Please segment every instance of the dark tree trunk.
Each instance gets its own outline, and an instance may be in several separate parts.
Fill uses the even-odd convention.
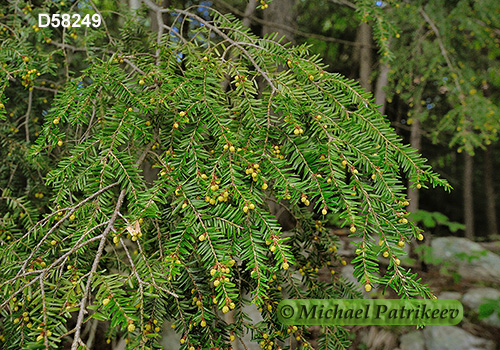
[[[296,16],[294,9],[296,0],[274,0],[267,9],[263,10],[264,18],[265,23],[262,28],[262,36],[277,32],[278,34],[277,40],[284,36],[282,43],[290,42],[295,44],[295,35],[293,30],[282,29],[287,27],[291,29],[297,27]],[[294,228],[296,224],[296,221],[292,214],[288,211],[287,207],[289,207],[287,201],[277,201],[277,197],[272,200],[268,201],[269,208],[272,214],[274,215],[284,231],[286,231]],[[288,67],[283,66],[279,66],[277,71],[282,71]]]
[[[486,204],[486,211],[488,227],[488,233],[491,238],[498,236],[498,228],[496,212],[495,197],[494,183],[493,176],[493,151],[492,146],[488,146],[485,153],[484,158],[484,181]]]
[[[293,31],[284,29],[281,26],[286,26],[292,28],[296,28],[296,15],[294,9],[296,0],[274,0],[264,12],[264,19],[266,22],[262,29],[262,34],[264,35],[276,32],[278,33],[278,39],[284,36],[285,38],[284,42],[288,42],[295,43],[295,35]],[[278,27],[273,26],[273,24],[282,25]]]
[[[360,66],[359,74],[360,78],[359,77],[360,84],[365,90],[372,91],[371,80],[370,81],[372,70],[372,53],[371,48],[372,44],[371,27],[366,23],[361,23],[361,24],[358,30],[357,40],[360,44],[359,54]]]
[[[469,239],[474,239],[474,223],[473,200],[473,157],[466,152],[464,154],[464,171],[463,175],[464,179],[463,205],[464,211],[464,222],[466,227],[465,230],[465,237]]]
[[[150,14],[151,26],[151,30],[157,33],[160,29],[158,21],[157,13],[151,10]],[[169,0],[162,0],[160,3],[156,2],[156,4],[164,8],[168,8],[170,5]],[[168,25],[169,23],[168,13],[163,13],[162,16],[163,23]],[[132,4],[134,0],[130,0]]]
[[[413,121],[411,126],[410,145],[417,150],[421,150],[421,124],[418,118]],[[407,210],[410,212],[416,212],[419,208],[419,197],[420,191],[416,188],[414,189],[408,189],[408,196],[410,205],[409,205]],[[420,110],[420,103],[418,108]],[[417,114],[421,112],[417,111]]]
[[[378,77],[374,93],[375,95],[375,104],[380,105],[379,110],[381,114],[385,114],[386,98],[386,93],[384,89],[388,82],[388,76],[389,68],[388,64],[381,63],[379,77]]]
[[[243,25],[249,28],[250,28],[251,22],[251,18],[253,15],[255,11],[257,4],[257,0],[249,0],[245,10],[244,15],[242,22]]]

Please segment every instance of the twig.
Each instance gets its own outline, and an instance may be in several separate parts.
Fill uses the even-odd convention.
[[[14,297],[24,289],[28,287],[41,278],[49,271],[54,267],[61,263],[61,261],[63,265],[67,257],[76,251],[84,246],[97,240],[102,238],[102,235],[95,236],[87,241],[80,243],[83,239],[87,237],[89,233],[96,229],[109,223],[107,221],[102,223],[101,223],[92,228],[83,235],[70,250],[60,257],[49,266],[45,268],[40,270],[36,270],[19,274],[7,281],[6,281],[0,285],[0,290],[4,285],[14,284],[18,279],[32,275],[39,274],[37,277],[28,283],[22,286],[15,292],[10,295],[4,303],[0,305],[0,310]]]
[[[28,104],[27,111],[25,117],[25,132],[26,142],[28,143],[30,142],[29,131],[29,117],[31,112],[32,104],[33,89],[30,89],[29,91]]]
[[[40,283],[40,287],[42,304],[43,319],[43,323],[45,328],[44,337],[44,344],[47,350],[48,349],[49,349],[48,339],[46,330],[47,324],[47,312],[45,294],[43,281],[43,277],[39,279]]]
[[[51,42],[50,44],[62,49],[69,49],[74,52],[86,52],[86,49],[74,46],[64,43],[60,43],[52,41]]]
[[[231,43],[239,49],[247,58],[252,64],[255,68],[268,83],[272,90],[270,95],[273,95],[277,90],[273,83],[269,77],[261,68],[255,61],[253,57],[248,52],[244,47],[242,47],[240,43],[232,39],[218,28],[202,18],[194,14],[184,10],[176,9],[175,12],[180,13],[193,18],[202,23],[208,28],[209,28],[226,40]]]
[[[439,30],[435,24],[424,10],[422,7],[418,10],[426,22],[430,25],[436,36],[442,55],[451,71],[455,73],[454,81],[457,88],[460,93],[459,98],[463,101],[461,85],[458,80],[458,75],[459,75],[457,71],[453,65],[449,57],[441,36]]]
[[[114,212],[107,226],[102,235],[98,249],[95,256],[94,261],[87,280],[87,284],[85,289],[84,294],[80,303],[80,308],[76,326],[75,325],[76,332],[75,330],[74,340],[72,344],[71,350],[76,350],[79,342],[81,342],[80,338],[81,326],[83,322],[84,314],[86,307],[86,303],[89,296],[92,283],[93,275],[97,270],[100,259],[106,243],[107,236],[111,230],[118,215],[118,213],[122,205],[126,190],[124,188],[120,193]]]
[[[133,70],[132,72],[135,71],[139,72],[139,73],[144,76],[147,74],[144,71],[139,68],[128,59],[127,58],[123,58],[124,62],[125,62],[131,66]]]
[[[56,89],[44,87],[45,86],[35,86],[37,85],[33,86],[34,89],[46,91],[52,92],[56,94],[61,91]]]
[[[87,198],[81,202],[70,208],[61,209],[53,213],[42,220],[38,223],[24,235],[20,240],[24,240],[30,233],[36,229],[38,225],[42,226],[53,216],[58,212],[67,210],[71,210],[55,224],[49,231],[39,242],[35,248],[32,251],[30,255],[26,260],[20,270],[17,274],[16,277],[23,273],[27,265],[31,260],[34,255],[51,233],[65,220],[77,209],[82,206],[89,201],[103,192],[117,185],[118,181],[101,189]]]
[[[136,278],[139,284],[139,291],[141,303],[140,302],[141,320],[141,324],[143,324],[143,317],[144,301],[143,303],[144,295],[143,284],[145,284],[141,279],[138,273],[134,263],[131,257],[127,247],[123,239],[123,238],[120,237],[120,241],[126,253],[128,259],[131,265],[132,271]]]
[[[349,2],[351,1],[343,0],[327,0],[330,2],[338,4],[344,5],[353,9],[357,9],[357,8],[354,3]]]
[[[196,20],[201,23],[208,28],[216,33],[229,42],[233,44],[243,53],[252,64],[255,68],[263,77],[268,83],[272,90],[271,95],[273,95],[277,90],[273,83],[269,77],[260,67],[255,61],[253,57],[240,44],[240,43],[232,39],[217,27],[213,25],[204,19],[188,11],[183,10],[179,9],[175,9],[173,12],[187,16],[185,17],[190,17]],[[142,0],[152,10],[157,12],[157,17],[161,13],[166,12],[170,12],[170,10],[162,8],[149,0]]]
[[[69,251],[54,262],[50,266],[45,268],[41,270],[33,270],[35,271],[25,273],[19,276],[17,276],[3,283],[0,287],[0,289],[4,286],[8,284],[13,284],[17,279],[25,277],[32,275],[39,274],[34,279],[20,287],[17,291],[13,292],[0,306],[0,309],[4,308],[8,304],[10,300],[18,294],[24,289],[30,286],[35,283],[38,279],[42,278],[48,271],[60,263],[65,264],[66,258],[77,250],[86,245],[102,238],[102,234],[92,238],[85,242],[75,246]],[[104,222],[95,227],[96,228],[103,226],[109,222]]]
[[[10,186],[12,182],[14,175],[17,170],[19,163],[16,163],[16,164],[9,178],[9,180],[7,186],[4,188],[10,188]]]
[[[123,239],[123,238],[120,237],[120,241],[125,251],[130,263],[132,267],[132,270],[138,281],[141,286],[141,290],[142,290],[142,285],[151,285],[156,288],[161,290],[177,298],[178,298],[178,295],[158,285],[157,284],[154,278],[151,268],[147,262],[146,258],[145,261],[147,267],[150,272],[150,276],[153,282],[154,283],[148,283],[143,281],[138,274],[133,261],[126,245]],[[142,247],[138,242],[138,246],[140,251],[143,256],[145,256],[145,255],[142,249]],[[126,220],[127,219],[120,214],[119,215],[126,221],[127,225],[131,224]],[[142,296],[142,292],[141,291],[141,296]]]
[[[475,22],[488,29],[488,28],[492,30],[495,34],[500,35],[500,29],[494,28],[493,28],[489,26],[484,22],[479,19],[475,19]]]

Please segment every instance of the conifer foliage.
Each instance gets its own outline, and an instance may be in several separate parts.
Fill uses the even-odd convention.
[[[359,288],[390,287],[404,298],[433,295],[411,272],[399,265],[403,243],[422,236],[418,228],[406,219],[405,180],[417,187],[450,186],[433,172],[420,155],[402,143],[366,92],[355,82],[325,70],[319,57],[311,57],[306,46],[293,47],[276,42],[274,37],[259,39],[233,17],[212,11],[205,17],[196,8],[172,10],[179,30],[164,26],[160,33],[147,33],[143,17],[126,21],[118,33],[102,28],[88,32],[84,39],[48,29],[30,32],[24,42],[5,32],[0,52],[1,140],[1,157],[6,160],[1,169],[0,274],[1,345],[3,349],[57,348],[69,337],[73,349],[84,348],[83,331],[91,321],[108,322],[107,338],[126,338],[128,348],[158,349],[162,324],[168,321],[181,336],[181,349],[227,349],[247,332],[266,349],[290,348],[290,339],[308,345],[307,328],[281,325],[275,315],[276,306],[282,298],[360,298]],[[354,237],[361,238],[353,264],[359,285],[354,285],[332,273],[329,281],[318,280],[319,269],[334,270],[346,262],[335,249],[339,239],[323,226],[335,212]],[[349,345],[348,333],[340,327],[326,327],[319,341],[320,349],[342,349]],[[269,208],[272,202],[286,209],[298,221],[294,230],[285,233]],[[4,13],[3,24],[32,26],[36,11]],[[68,68],[69,43],[84,50],[83,70],[73,73]],[[244,306],[254,302],[263,316],[261,323],[248,319]],[[381,260],[389,266],[383,274],[378,267]],[[41,101],[51,95],[50,108]],[[52,89],[41,83],[57,81]],[[152,9],[161,12],[155,5],[146,1]]]

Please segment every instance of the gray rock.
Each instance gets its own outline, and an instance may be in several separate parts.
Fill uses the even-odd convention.
[[[246,314],[247,313],[254,324],[259,322],[263,320],[262,316],[255,304],[251,304],[247,305],[243,308]],[[242,339],[245,345],[245,349],[252,350],[262,350],[258,342],[251,342],[251,335],[248,331]],[[244,348],[239,341],[235,340],[235,341],[231,343],[233,347],[233,349],[238,350],[244,350]],[[248,295],[245,297],[249,297]]]
[[[366,292],[365,290],[360,283],[354,276],[354,266],[349,264],[347,265],[342,267],[341,274],[347,281],[354,283],[355,284],[353,285],[360,286],[358,290],[362,292],[364,298],[370,298],[370,295],[375,295],[378,289],[375,286],[370,292]]]
[[[438,325],[436,326],[428,326],[423,330],[427,350],[494,350],[495,348],[494,342],[490,340],[481,338],[474,336],[460,328],[456,326],[442,325]]]
[[[447,291],[443,291],[445,292],[441,292],[438,296],[438,299],[452,299],[461,300],[463,295],[461,293],[457,292]]]
[[[451,270],[455,271],[464,278],[473,281],[477,281],[500,282],[500,256],[486,250],[480,245],[468,239],[457,237],[440,237],[432,240],[431,245],[433,249],[432,253],[434,258],[442,260],[444,265]]]
[[[172,324],[166,321],[162,333],[161,345],[166,349],[173,350],[177,350],[181,348],[180,342],[181,335],[169,326]],[[246,332],[242,340],[245,345],[244,347],[240,341],[236,340],[231,343],[234,350],[262,350],[257,341],[251,341],[251,336],[249,332]],[[263,319],[255,304],[245,305],[243,310],[248,314],[252,321],[252,323],[256,323],[262,321]],[[234,323],[233,315],[232,311],[226,314],[218,313],[227,323]],[[250,297],[248,294],[243,297],[247,298]],[[125,349],[125,342],[124,345],[121,349]]]
[[[181,345],[180,343],[181,335],[175,330],[171,328],[171,323],[167,321],[167,322],[164,323],[163,329],[161,335],[161,344],[165,349],[169,349],[176,350],[180,349]]]
[[[355,284],[359,284],[359,283],[353,274],[354,274],[354,266],[350,264],[349,265],[343,266],[341,270],[341,273],[342,275],[347,281],[355,283]]]
[[[485,303],[489,299],[496,299],[500,298],[500,291],[496,289],[490,288],[474,288],[467,291],[463,298],[462,303],[466,306],[471,309],[476,313],[478,313],[479,307],[480,305]],[[500,327],[500,321],[496,312],[491,315],[480,321],[486,324],[497,327]]]
[[[425,343],[423,333],[422,331],[415,331],[408,333],[401,336],[400,341],[400,349],[403,350],[425,350]]]
[[[356,248],[357,247],[350,242],[360,241],[362,239],[352,238],[347,238],[341,237],[337,245],[337,253],[343,256],[354,256],[354,252]]]

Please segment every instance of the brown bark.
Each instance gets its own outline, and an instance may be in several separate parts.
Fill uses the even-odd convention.
[[[464,212],[465,233],[465,237],[469,239],[474,239],[474,223],[473,200],[473,157],[465,152],[464,155],[464,171],[463,175],[464,179],[463,204]]]
[[[495,197],[494,183],[493,176],[493,151],[492,146],[487,146],[484,157],[484,181],[486,204],[486,211],[488,227],[488,233],[491,238],[498,236],[498,228],[496,212]]]

